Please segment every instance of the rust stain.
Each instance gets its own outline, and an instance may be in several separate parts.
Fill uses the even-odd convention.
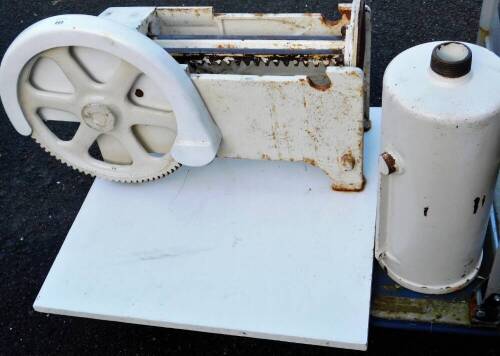
[[[326,91],[330,89],[331,87],[331,82],[321,83],[316,83],[309,77],[307,77],[307,81],[310,86],[315,89],[321,91]]]
[[[315,143],[319,143],[319,139],[318,138],[315,134],[314,132],[309,129],[305,129],[305,131],[308,135]]]
[[[321,23],[328,27],[334,27],[339,24],[342,20],[342,19],[331,20],[322,15],[321,14],[320,21]]]
[[[490,34],[490,31],[481,27],[479,29],[479,41],[482,43],[484,43],[486,39]]]
[[[226,48],[230,49],[237,48],[234,44],[221,44],[217,45],[217,48],[221,49]]]
[[[383,289],[389,291],[396,291],[401,289],[402,288],[401,286],[397,284],[392,284],[394,285],[383,285]]]
[[[338,5],[338,10],[342,17],[344,18],[344,17],[348,20],[352,19],[351,18],[351,14],[352,10],[350,4],[348,5],[350,6],[345,6],[341,4]]]
[[[270,66],[274,63],[282,62],[291,64],[292,66],[295,61],[310,60],[330,61],[331,65],[340,66],[343,64],[343,55],[341,50],[334,49],[331,54],[307,54],[301,55],[279,54],[252,54],[230,53],[232,54],[224,53],[205,54],[201,53],[176,53],[173,50],[170,54],[181,64],[190,64],[188,62],[206,59],[213,61],[221,60],[225,58],[232,58],[237,63],[248,63],[253,62],[259,65],[262,63],[267,66]],[[236,47],[229,47],[218,47],[221,48],[238,48]]]
[[[307,104],[306,99],[304,96],[303,103],[304,108],[307,108]]]
[[[364,176],[360,187],[352,184],[334,183],[332,184],[331,189],[335,191],[346,192],[360,192],[364,190],[366,184],[366,180]]]
[[[305,157],[301,160],[306,163],[316,167],[317,166],[317,162],[313,159],[311,158]]]
[[[412,298],[389,296],[379,296],[374,299],[372,304],[371,313],[374,316],[394,320],[403,320],[427,322],[434,322],[459,325],[470,325],[469,307],[467,303],[462,301],[458,302],[443,300],[436,300],[425,298],[420,299]]]
[[[351,151],[346,152],[348,153],[343,154],[340,158],[340,162],[343,168],[348,171],[352,170],[354,168],[356,161],[354,157],[353,156]]]
[[[278,136],[277,132],[279,128],[279,124],[276,122],[274,122],[271,126],[271,132],[272,138],[275,142],[275,144],[279,143],[277,142]],[[272,115],[273,111],[272,107],[270,110],[270,114]],[[274,103],[273,106],[274,108]]]
[[[163,13],[163,12],[168,13],[193,13],[197,16],[200,16],[202,12],[203,13],[207,14],[211,13],[211,9],[207,8],[188,7],[171,7],[167,8],[160,8],[159,11]],[[216,12],[215,16],[219,16],[223,14],[217,14]]]
[[[262,154],[261,158],[263,159],[261,160],[271,160],[270,156],[266,154]]]
[[[364,125],[360,125],[358,128],[358,132],[360,135],[364,134],[365,130],[366,129],[362,126]],[[360,147],[361,147],[361,142],[357,145]]]
[[[347,73],[348,75],[356,78],[360,78],[360,73],[358,71],[354,70],[351,71]],[[362,87],[361,86],[361,91],[364,92],[364,88]]]
[[[388,174],[394,173],[396,170],[396,162],[393,156],[387,152],[383,152],[381,156],[387,165],[388,170]]]

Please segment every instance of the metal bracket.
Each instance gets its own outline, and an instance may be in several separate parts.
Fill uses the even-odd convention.
[[[490,226],[489,226],[491,233],[490,246],[493,261],[489,273],[488,277],[478,291],[476,291],[475,300],[476,304],[472,314],[472,322],[487,326],[500,326],[500,254],[498,230],[495,208],[493,206],[490,212]]]

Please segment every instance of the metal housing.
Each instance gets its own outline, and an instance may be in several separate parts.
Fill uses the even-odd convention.
[[[108,8],[100,16],[132,27],[145,34],[169,52],[186,69],[222,134],[223,139],[217,155],[221,157],[274,160],[303,161],[319,167],[326,172],[333,181],[332,188],[336,190],[357,191],[363,189],[363,136],[368,117],[368,102],[370,43],[370,11],[358,0],[352,3],[339,5],[340,20],[328,20],[320,14],[215,14],[211,7]]]
[[[375,257],[392,278],[405,287],[419,292],[437,294],[452,292],[465,286],[475,277],[481,264],[483,243],[499,165],[500,137],[500,61],[496,55],[479,46],[467,44],[472,52],[472,70],[460,78],[447,78],[433,72],[429,66],[432,51],[439,43],[435,42],[416,46],[398,55],[388,67],[384,75],[383,96],[382,153],[380,157],[381,172]]]

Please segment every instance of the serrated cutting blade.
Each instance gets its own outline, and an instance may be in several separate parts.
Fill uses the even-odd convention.
[[[336,65],[335,59],[296,59],[290,60],[268,59],[250,59],[245,61],[240,59],[230,57],[214,59],[205,56],[205,58],[189,61],[189,68],[191,73],[223,74],[252,75],[315,75],[324,73],[328,66]]]

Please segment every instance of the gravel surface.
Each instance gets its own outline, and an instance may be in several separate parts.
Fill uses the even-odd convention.
[[[0,205],[2,230],[0,234],[0,354],[155,354],[159,353],[216,355],[235,354],[247,355],[264,354],[288,355],[325,354],[355,354],[348,351],[270,341],[216,335],[41,314],[33,311],[32,304],[92,182],[92,178],[79,174],[64,166],[44,152],[29,138],[15,133],[2,109],[0,115]],[[478,22],[480,1],[401,1],[376,0],[370,3],[373,11],[372,82],[372,105],[380,105],[381,83],[384,68],[397,53],[416,44],[439,39],[474,41]],[[63,0],[41,1],[16,1],[0,0],[0,55],[4,53],[8,45],[18,33],[30,24],[48,16],[65,13],[98,14],[108,6],[147,5],[214,5],[218,11],[233,12],[320,12],[330,16],[335,16],[336,1],[229,1],[71,1]],[[372,328],[370,337],[369,354],[432,355],[447,352],[476,355],[495,355],[499,350],[498,339],[454,335],[428,334]],[[14,83],[0,83],[7,86]]]

